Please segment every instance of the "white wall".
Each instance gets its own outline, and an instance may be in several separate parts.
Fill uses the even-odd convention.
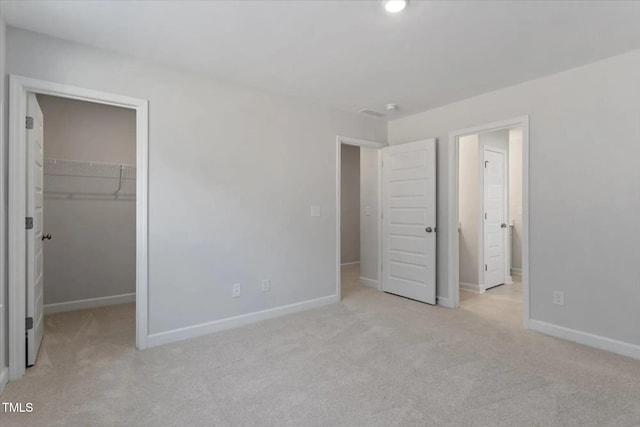
[[[282,97],[217,82],[197,75],[16,29],[8,28],[8,72],[146,99],[150,107],[149,180],[149,332],[153,334],[286,305],[336,295],[336,266],[335,139],[337,134],[372,140],[386,140],[386,124],[382,121],[319,107]],[[242,298],[230,298],[233,283],[242,283]],[[271,278],[271,291],[262,294],[259,283],[262,278]],[[321,205],[322,217],[310,217],[310,205]]]
[[[53,238],[44,242],[44,302],[46,311],[49,304],[67,303],[86,299],[106,297],[135,293],[136,250],[135,197],[111,198],[107,196],[88,198],[69,198],[49,193],[54,191],[111,192],[118,188],[118,179],[101,179],[82,177],[65,177],[45,175],[44,180],[45,195],[44,232],[52,234]],[[129,164],[136,164],[136,115],[134,110],[50,96],[39,95],[38,100],[44,115],[44,154],[46,158]],[[135,194],[135,181],[127,181],[123,187],[126,194]]]
[[[460,226],[459,235],[459,279],[461,283],[478,286],[480,282],[479,273],[479,248],[480,228],[479,217],[480,213],[479,168],[479,156],[478,135],[476,134],[459,138],[459,222]]]
[[[360,246],[360,273],[361,277],[373,282],[378,282],[379,262],[378,244],[380,229],[380,224],[379,220],[380,216],[379,207],[379,156],[380,150],[364,147],[360,147],[360,181],[361,185],[360,194],[360,225],[361,229],[360,233],[361,237]]]
[[[341,149],[341,263],[351,263],[360,261],[360,147],[344,144],[342,144]]]
[[[530,114],[530,303],[532,319],[637,345],[640,341],[640,225],[637,217],[640,210],[640,166],[640,50],[550,76],[486,94],[391,122],[389,126],[389,142],[394,144],[431,137],[438,137],[438,216],[440,223],[438,237],[438,296],[447,297],[447,211],[449,131]],[[565,291],[565,307],[552,305],[553,290]]]
[[[1,393],[8,378],[8,373],[6,369],[8,360],[7,325],[8,323],[6,305],[7,297],[7,282],[6,259],[7,255],[6,248],[6,222],[7,218],[6,177],[7,169],[6,165],[7,151],[6,139],[7,129],[7,112],[5,106],[7,101],[6,78],[5,74],[6,52],[6,28],[4,19],[0,11],[0,393]]]
[[[522,235],[523,231],[522,200],[522,159],[523,155],[522,134],[522,128],[516,128],[509,131],[509,218],[510,224],[513,224],[512,231],[512,251],[511,249],[512,272],[521,272],[522,266]]]

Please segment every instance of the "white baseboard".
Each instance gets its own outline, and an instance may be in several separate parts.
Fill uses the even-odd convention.
[[[0,395],[1,395],[5,388],[8,382],[9,374],[8,368],[7,367],[3,367],[1,368],[0,369]]]
[[[522,276],[522,269],[520,268],[511,268],[511,274],[514,275]]]
[[[124,303],[135,302],[136,293],[131,293],[127,294],[124,294],[112,296],[95,298],[59,303],[47,304],[43,306],[44,315],[64,312],[73,311],[91,308],[120,304]]]
[[[616,340],[601,336],[564,327],[532,319],[529,323],[530,329],[544,334],[571,341],[581,344],[618,354],[636,359],[640,359],[640,345],[638,345]]]
[[[360,276],[359,278],[360,284],[361,282],[364,286],[371,287],[377,289],[379,289],[379,282],[376,280],[367,278]]]
[[[439,297],[436,297],[436,304],[444,307],[451,308],[455,308],[455,307],[452,302],[449,298],[441,297],[437,296]]]
[[[352,262],[342,263],[339,265],[343,266],[347,266],[351,265],[360,264],[360,261],[354,261],[356,262]]]
[[[232,317],[172,330],[149,335],[148,340],[148,347],[152,347],[197,337],[245,325],[262,321],[319,307],[340,302],[338,295],[333,295],[260,311]]]
[[[485,290],[481,288],[479,284],[474,284],[470,283],[460,282],[459,287],[460,285],[460,290],[466,291],[478,294],[484,293],[486,291]]]

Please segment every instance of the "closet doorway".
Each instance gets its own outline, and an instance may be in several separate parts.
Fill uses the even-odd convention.
[[[53,361],[86,354],[90,349],[147,348],[147,199],[147,161],[148,133],[147,101],[16,76],[10,76],[9,198],[10,202],[9,221],[9,357],[10,379],[19,379],[25,372],[26,367],[35,365],[39,370],[51,369]]]
[[[46,95],[28,94],[28,110],[38,111],[34,118],[35,126],[26,133],[43,135],[31,139],[44,141],[28,153],[28,161],[34,164],[34,183],[42,182],[42,188],[35,187],[34,191],[42,191],[42,209],[26,215],[35,217],[34,243],[27,239],[27,248],[34,247],[38,250],[33,268],[27,266],[27,280],[35,279],[34,303],[27,305],[27,318],[33,318],[33,327],[27,331],[27,367],[35,364],[39,340],[43,329],[67,342],[93,340],[99,342],[105,337],[125,338],[133,347],[135,334],[136,224],[136,113],[130,109]],[[42,161],[30,157],[38,151],[43,154]],[[39,299],[42,299],[42,313],[39,313]],[[30,292],[28,287],[27,298],[30,303]]]

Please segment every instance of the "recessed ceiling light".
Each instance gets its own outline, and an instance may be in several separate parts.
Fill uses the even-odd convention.
[[[407,0],[385,0],[384,3],[384,7],[387,12],[392,13],[396,13],[400,12],[405,9],[407,4]]]

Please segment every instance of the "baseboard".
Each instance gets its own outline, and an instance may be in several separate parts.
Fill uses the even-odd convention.
[[[441,297],[437,296],[439,297],[436,297],[436,304],[444,307],[451,308],[455,308],[455,307],[452,302],[449,298]]]
[[[548,335],[578,343],[636,359],[640,359],[640,345],[638,345],[616,340],[601,336],[564,327],[532,319],[529,323],[529,329]]]
[[[123,294],[119,295],[95,298],[79,300],[61,303],[47,304],[42,307],[45,315],[50,314],[100,307],[132,302],[135,302],[136,293],[130,293],[128,294]]]
[[[287,315],[340,302],[337,295],[329,296],[283,306],[219,320],[167,331],[149,335],[148,340],[148,347],[152,347],[206,335],[216,332]]]
[[[8,374],[9,372],[7,367],[3,367],[1,368],[0,369],[0,395],[2,394],[8,382],[9,375]]]
[[[356,262],[352,262],[342,263],[339,265],[343,266],[347,266],[351,265],[360,264],[360,261],[354,261]]]
[[[359,278],[360,284],[361,282],[364,286],[371,287],[377,289],[379,289],[379,282],[376,280],[367,278],[360,276]]]
[[[459,285],[461,290],[470,292],[478,294],[484,293],[486,291],[485,290],[481,288],[479,284],[473,284],[469,283],[461,282],[460,283]]]
[[[512,275],[516,275],[521,276],[522,274],[522,269],[520,268],[511,268],[511,273]]]

